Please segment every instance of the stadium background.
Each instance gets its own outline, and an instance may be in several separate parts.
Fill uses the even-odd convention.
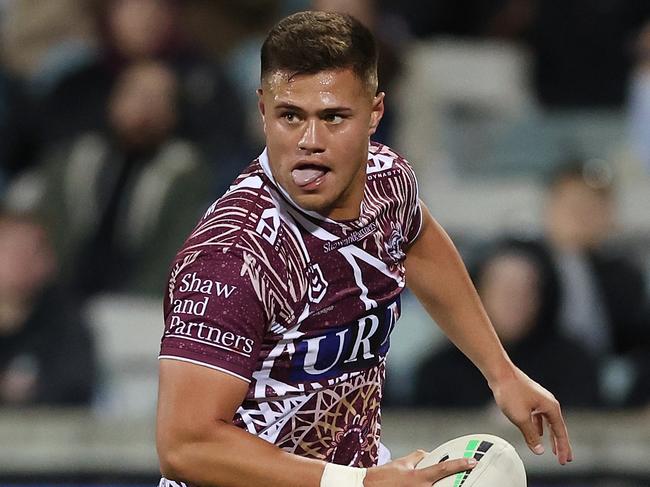
[[[144,61],[142,53],[121,54],[106,19],[117,4],[135,16],[161,5],[173,12],[160,24],[150,23],[148,28],[163,30],[161,44],[143,52],[174,74],[183,98],[178,132],[166,134],[192,143],[207,169],[197,178],[210,181],[207,198],[186,209],[196,217],[260,148],[261,138],[255,103],[259,46],[268,27],[285,14],[314,6],[349,10],[373,28],[382,46],[382,88],[388,92],[387,117],[378,138],[405,154],[417,169],[422,197],[471,263],[483,245],[502,235],[532,235],[542,232],[547,176],[565,160],[581,158],[614,178],[616,195],[615,225],[606,242],[635,262],[646,276],[650,275],[650,33],[650,6],[641,0],[462,0],[401,1],[205,0],[1,0],[0,13],[0,195],[6,208],[31,214],[49,183],[51,159],[73,157],[60,148],[90,130],[102,132],[105,104],[75,118],[76,106],[97,100],[103,84],[119,83],[117,72]],[[131,287],[109,282],[89,286],[88,276],[75,275],[76,256],[66,262],[83,293],[76,303],[94,341],[96,369],[89,404],[65,406],[53,402],[3,401],[0,411],[0,485],[155,485],[157,478],[154,435],[157,352],[162,327],[160,293],[134,279]],[[630,407],[622,398],[631,387],[631,364],[627,356],[610,355],[598,375],[607,403],[565,410],[577,459],[571,466],[558,467],[550,454],[538,458],[529,453],[518,434],[493,408],[429,408],[416,404],[416,368],[431,350],[443,347],[443,338],[411,296],[406,294],[402,318],[393,338],[389,367],[388,401],[384,415],[384,440],[397,457],[415,448],[430,448],[452,437],[476,431],[498,434],[514,442],[527,467],[531,486],[631,487],[650,485],[650,394]],[[109,73],[77,78],[73,75],[108,58]],[[44,222],[66,233],[65,219]],[[181,193],[195,190],[191,179]]]

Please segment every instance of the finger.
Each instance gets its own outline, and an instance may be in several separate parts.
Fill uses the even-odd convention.
[[[409,468],[414,469],[419,462],[427,455],[426,451],[420,449],[415,451],[400,459],[399,460],[403,462],[405,466]]]
[[[537,412],[533,412],[532,417],[533,422],[535,425],[538,434],[540,438],[543,437],[544,430],[543,421],[543,416]]]
[[[567,428],[558,402],[554,401],[550,405],[547,410],[543,413],[550,432],[554,453],[557,457],[560,464],[564,464],[573,460],[573,454],[569,439]]]
[[[517,424],[524,437],[525,441],[532,452],[538,455],[542,455],[545,451],[541,440],[543,432],[543,429],[541,434],[539,433],[540,427],[539,423],[535,418],[536,414],[534,413],[529,416],[529,418]]]
[[[559,404],[556,403],[546,414],[546,418],[549,425],[550,430],[556,450],[556,455],[560,464],[564,465],[568,461],[573,461],[573,455],[565,422],[560,409]]]
[[[551,440],[552,453],[556,456],[557,456],[557,440],[555,436],[554,436],[550,427],[550,424],[546,420],[546,425],[549,432],[550,432]]]
[[[462,458],[458,459],[448,460],[420,470],[422,480],[431,483],[436,482],[441,479],[460,472],[470,470],[476,466],[477,462],[475,458]]]

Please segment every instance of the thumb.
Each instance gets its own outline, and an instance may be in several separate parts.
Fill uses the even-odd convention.
[[[418,465],[427,454],[427,452],[420,449],[413,452],[402,458],[403,462],[408,468],[413,469]]]
[[[532,416],[530,416],[527,420],[517,425],[522,433],[528,446],[533,453],[540,455],[544,453],[544,447],[542,443],[542,439],[541,432],[536,424],[534,424]]]

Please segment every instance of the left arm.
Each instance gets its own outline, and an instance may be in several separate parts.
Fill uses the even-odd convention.
[[[499,341],[459,255],[449,237],[421,203],[423,214],[422,228],[419,237],[408,249],[405,263],[407,284],[427,311],[450,339],[479,369],[486,378],[499,406],[507,417],[520,428],[531,450],[540,455],[543,451],[541,440],[544,419],[548,423],[553,439],[553,450],[562,465],[573,458],[565,424],[558,403],[550,393],[529,378],[513,364]]]

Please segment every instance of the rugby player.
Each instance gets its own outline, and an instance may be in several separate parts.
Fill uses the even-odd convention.
[[[429,486],[440,478],[473,467],[469,459],[456,459],[416,471],[422,450],[393,462],[380,442],[380,407],[390,333],[400,316],[400,292],[408,286],[443,330],[483,373],[501,409],[521,430],[532,451],[542,453],[543,423],[550,427],[553,449],[562,465],[572,458],[567,432],[557,400],[513,365],[495,334],[452,242],[419,199],[416,178],[407,161],[389,147],[369,141],[384,114],[384,93],[377,91],[377,51],[370,31],[349,15],[304,11],[283,19],[271,30],[262,47],[259,105],[266,138],[266,148],[206,212],[174,260],[164,304],[166,324],[161,346],[157,433],[157,446],[163,478],[160,485],[239,487]]]

